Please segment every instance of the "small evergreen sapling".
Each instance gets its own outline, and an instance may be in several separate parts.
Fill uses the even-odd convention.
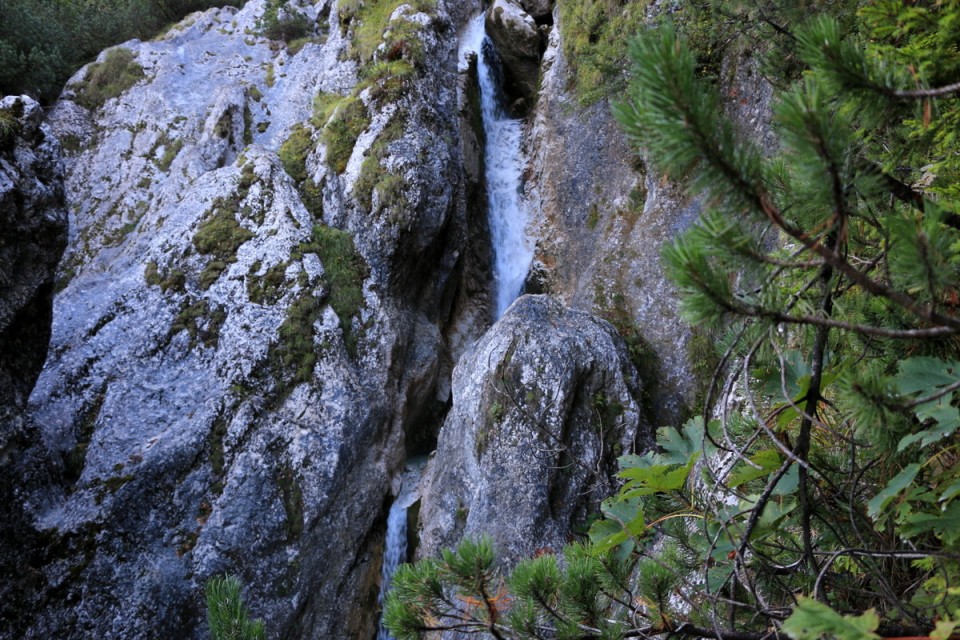
[[[262,620],[251,620],[251,614],[240,597],[241,587],[240,580],[233,576],[212,577],[206,584],[207,618],[212,640],[263,640],[265,636],[265,627]]]

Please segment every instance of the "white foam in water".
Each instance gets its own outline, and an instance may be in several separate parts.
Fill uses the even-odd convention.
[[[387,531],[382,570],[382,579],[380,595],[380,604],[382,609],[384,596],[390,588],[393,575],[399,565],[407,560],[406,556],[407,550],[407,511],[409,506],[398,500],[393,503],[390,509],[387,522]],[[376,640],[394,640],[384,626],[381,619]]]
[[[382,610],[384,598],[391,585],[392,578],[399,565],[407,561],[407,532],[408,510],[419,498],[418,484],[426,462],[426,457],[416,457],[408,460],[402,478],[401,490],[392,505],[388,514],[385,547],[382,569],[382,578],[379,601]],[[382,615],[378,630],[377,640],[395,640],[383,626]]]
[[[526,231],[528,218],[520,203],[521,177],[521,121],[510,118],[505,107],[503,93],[488,57],[495,50],[485,33],[484,18],[483,13],[471,21],[461,43],[459,59],[463,62],[466,54],[477,53],[483,127],[486,136],[485,171],[489,204],[488,216],[493,248],[497,308],[495,319],[499,319],[520,293],[531,263],[534,250],[533,243]],[[484,54],[485,42],[488,54]]]

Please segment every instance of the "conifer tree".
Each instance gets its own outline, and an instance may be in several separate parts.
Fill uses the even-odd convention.
[[[451,629],[503,638],[561,638],[698,637],[722,640],[764,640],[785,634],[797,640],[831,637],[853,640],[908,636],[947,640],[960,625],[960,204],[956,139],[960,115],[960,1],[902,3],[879,0],[859,10],[859,34],[842,34],[837,20],[823,16],[789,33],[808,71],[776,100],[775,121],[781,149],[768,158],[724,117],[715,90],[697,77],[694,56],[669,24],[641,35],[631,44],[635,80],[616,112],[628,135],[663,173],[686,183],[705,205],[700,221],[664,252],[665,265],[681,292],[685,319],[716,332],[723,352],[700,418],[659,432],[659,451],[621,459],[623,487],[606,501],[587,542],[567,548],[562,558],[545,556],[524,562],[501,580],[485,541],[400,571],[387,604],[388,623],[398,638],[417,638],[430,629]]]

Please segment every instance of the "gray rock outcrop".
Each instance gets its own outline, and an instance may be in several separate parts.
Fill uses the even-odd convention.
[[[424,14],[405,4],[389,15],[383,43],[371,53],[356,49],[357,18],[342,20],[334,1],[287,3],[310,24],[312,38],[298,51],[257,34],[267,1],[252,0],[239,10],[230,7],[192,15],[155,41],[124,43],[135,81],[118,95],[95,97],[87,67],[76,74],[49,119],[68,149],[65,195],[73,224],[61,274],[64,290],[56,296],[50,355],[30,400],[28,420],[34,443],[14,465],[19,505],[42,540],[28,578],[11,585],[21,609],[0,637],[204,638],[202,585],[214,574],[239,575],[251,610],[265,619],[272,638],[371,637],[375,626],[385,515],[392,478],[403,466],[405,440],[448,402],[449,387],[439,381],[447,324],[453,321],[466,228],[456,100],[456,20],[441,7]],[[359,77],[362,66],[378,62],[402,74]]]
[[[622,342],[611,325],[584,313],[571,310],[548,296],[523,296],[511,306],[503,318],[462,357],[455,371],[453,405],[440,434],[436,455],[429,463],[422,488],[420,556],[435,556],[442,548],[455,546],[465,536],[491,534],[505,562],[512,563],[544,547],[560,551],[576,525],[583,522],[613,490],[612,480],[618,454],[649,448],[652,442],[652,429],[637,400],[643,389]]]
[[[573,307],[595,313],[612,321],[630,343],[632,353],[648,370],[641,372],[649,384],[647,400],[658,424],[675,424],[694,395],[689,358],[690,331],[680,319],[676,291],[665,275],[660,258],[662,246],[695,221],[700,209],[673,185],[648,169],[630,146],[614,119],[606,101],[582,107],[572,87],[573,70],[563,52],[560,27],[553,27],[544,60],[541,95],[531,119],[528,135],[530,163],[526,194],[529,206],[538,216],[538,244],[530,287],[557,295]]]
[[[540,70],[540,59],[542,39],[535,20],[514,0],[494,0],[486,13],[486,29],[498,52],[502,65],[507,94],[521,102],[521,106],[514,109],[523,114],[536,102]]]

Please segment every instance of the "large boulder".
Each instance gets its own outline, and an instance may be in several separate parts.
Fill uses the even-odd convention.
[[[519,101],[518,112],[523,112],[535,103],[537,96],[542,38],[535,20],[514,0],[494,0],[486,14],[485,22],[487,33],[495,45],[502,63],[506,91],[509,96]]]
[[[438,448],[427,469],[422,490],[420,557],[435,556],[442,548],[455,546],[463,537],[490,534],[508,564],[546,547],[560,551],[576,526],[597,510],[600,501],[612,492],[617,456],[650,447],[652,430],[638,403],[643,387],[620,339],[610,324],[582,312],[570,310],[549,296],[523,296],[511,306],[502,319],[462,357],[455,371],[453,406],[441,431]]]

